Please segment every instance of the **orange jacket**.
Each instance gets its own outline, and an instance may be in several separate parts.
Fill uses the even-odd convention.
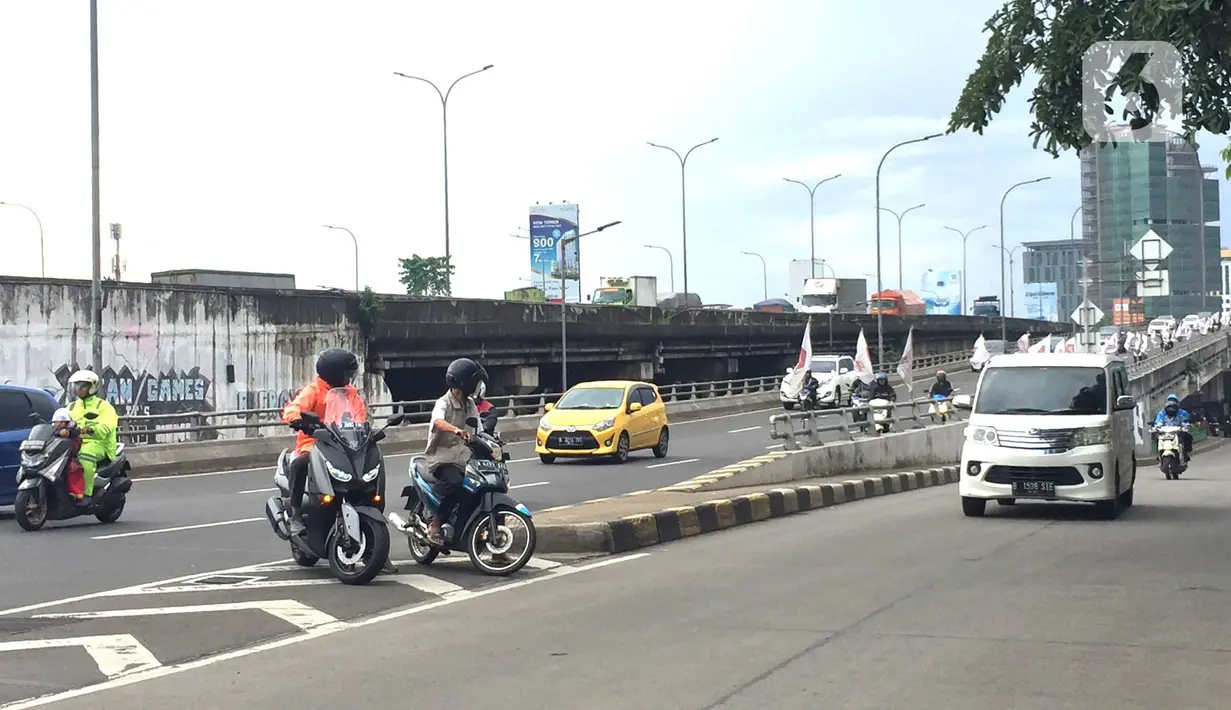
[[[292,401],[283,408],[282,420],[289,424],[301,418],[302,412],[312,412],[323,420],[326,413],[326,396],[332,387],[317,376],[313,381],[301,390]],[[314,437],[301,431],[297,434],[295,451],[297,455],[310,451],[315,443]],[[365,413],[357,421],[366,421],[366,413],[357,390],[352,386],[348,386],[348,399],[352,399],[353,411]]]

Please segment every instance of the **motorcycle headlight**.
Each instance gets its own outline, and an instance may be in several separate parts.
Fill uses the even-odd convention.
[[[21,465],[25,467],[36,468],[41,466],[47,462],[47,453],[29,453],[23,452],[21,455]]]
[[[592,427],[594,431],[601,432],[609,429],[614,426],[615,419],[612,417],[599,422]]]
[[[967,428],[966,432],[969,439],[973,442],[994,446],[998,446],[998,436],[996,430],[990,427],[983,427],[973,426]]]
[[[342,470],[336,467],[328,461],[325,461],[326,468],[330,476],[341,482],[347,482],[351,481],[353,477],[351,473]]]
[[[548,432],[552,430],[552,426],[548,420],[546,416],[545,416],[540,419],[538,426],[538,430],[545,432]]]
[[[364,474],[361,479],[365,482],[370,482],[377,478],[380,472],[381,467],[378,465]]]
[[[1107,444],[1110,440],[1111,431],[1109,426],[1078,429],[1074,434],[1073,443],[1074,446],[1087,446]]]

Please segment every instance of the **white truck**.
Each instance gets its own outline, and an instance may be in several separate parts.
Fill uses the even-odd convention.
[[[600,277],[600,287],[594,292],[591,302],[596,305],[616,305],[642,307],[653,307],[658,305],[656,276],[631,276],[629,277]]]
[[[797,304],[797,311],[804,313],[846,313],[866,311],[867,291],[866,279],[808,278],[804,282]]]

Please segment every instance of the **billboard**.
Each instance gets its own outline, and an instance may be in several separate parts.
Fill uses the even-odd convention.
[[[1025,283],[1024,295],[1026,312],[1026,317],[1030,319],[1049,321],[1058,321],[1058,288],[1056,283]]]
[[[962,294],[961,290],[962,278],[962,272],[949,270],[937,271],[929,269],[922,275],[917,295],[924,301],[926,314],[943,315],[961,315]]]
[[[579,240],[575,239],[578,234],[578,205],[563,203],[561,204],[535,205],[529,208],[529,223],[531,274],[531,283],[543,290],[548,301],[559,302],[561,298],[561,283],[562,271],[567,302],[580,302],[580,283]],[[561,255],[562,242],[565,252]]]

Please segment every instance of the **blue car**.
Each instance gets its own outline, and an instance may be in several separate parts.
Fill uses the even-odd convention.
[[[59,405],[55,397],[46,390],[9,385],[0,385],[0,506],[10,506],[14,504],[17,486],[16,477],[20,462],[20,445],[27,437],[33,424],[30,415],[36,413],[49,423]]]

